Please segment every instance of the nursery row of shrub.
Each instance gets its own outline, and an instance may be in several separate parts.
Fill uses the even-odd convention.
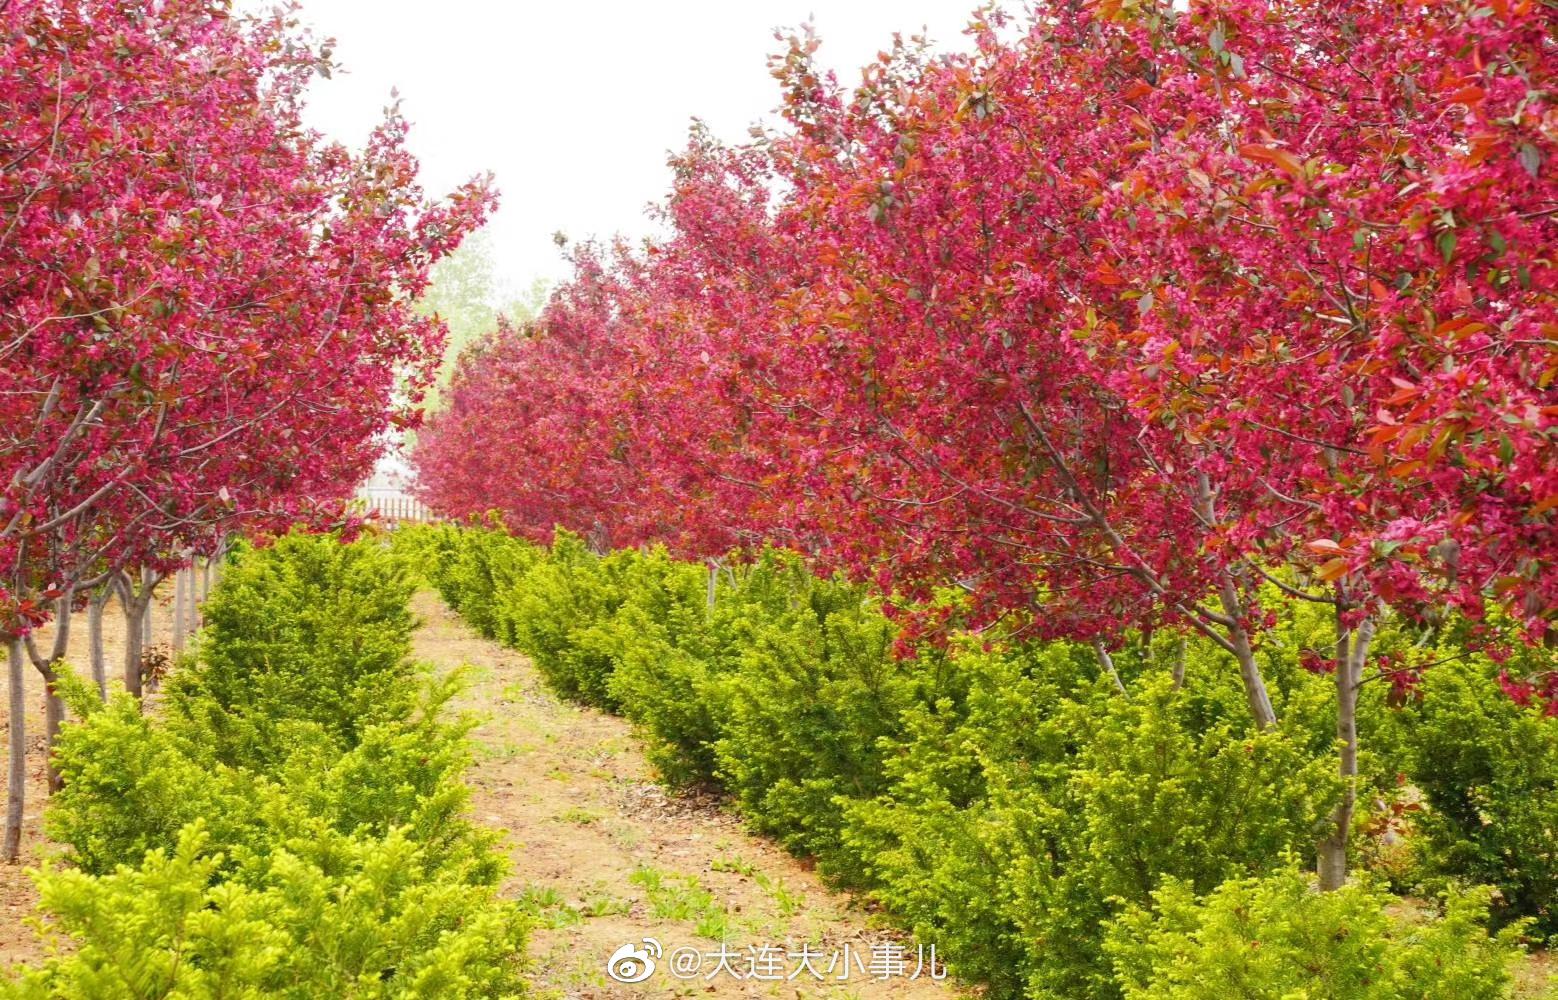
[[[866,589],[811,575],[795,557],[772,551],[716,575],[711,603],[709,570],[653,550],[596,554],[562,531],[548,550],[487,529],[441,525],[400,534],[446,600],[484,634],[525,651],[560,694],[628,716],[645,736],[649,754],[668,783],[720,787],[752,826],[815,861],[832,880],[870,895],[991,996],[1088,1000],[1112,998],[1489,998],[1507,996],[1521,916],[1550,918],[1551,893],[1540,900],[1522,887],[1552,886],[1552,850],[1535,839],[1554,820],[1552,798],[1529,797],[1558,760],[1554,723],[1518,709],[1498,692],[1486,663],[1456,662],[1419,706],[1390,706],[1385,685],[1366,685],[1361,712],[1365,751],[1359,848],[1407,888],[1426,888],[1435,905],[1398,906],[1383,876],[1366,875],[1336,894],[1315,893],[1305,872],[1336,795],[1331,682],[1299,667],[1297,650],[1322,640],[1329,624],[1299,608],[1267,637],[1264,656],[1281,724],[1262,733],[1251,724],[1237,676],[1209,644],[1165,634],[1127,644],[1114,658],[1127,692],[1103,677],[1093,648],[965,635],[906,659],[893,655],[898,631]],[[1404,760],[1431,806],[1405,849],[1365,834],[1417,809],[1399,774]],[[1477,801],[1475,819],[1437,806],[1459,794]],[[1498,882],[1503,891],[1458,888],[1448,875]],[[1484,928],[1492,904],[1505,930],[1491,937]],[[1473,693],[1460,700],[1439,690],[1454,683]]]
[[[0,997],[74,1000],[265,998],[497,998],[523,995],[524,918],[495,892],[505,867],[492,834],[471,823],[467,805],[468,723],[447,711],[457,681],[434,678],[410,660],[412,583],[402,560],[371,540],[344,545],[332,538],[288,536],[270,548],[238,552],[205,609],[206,626],[196,652],[173,673],[161,708],[148,715],[126,694],[101,704],[95,690],[74,684],[69,703],[82,720],[65,728],[58,749],[65,784],[45,813],[47,829],[68,853],[37,875],[52,955],[37,967],[18,969]]]

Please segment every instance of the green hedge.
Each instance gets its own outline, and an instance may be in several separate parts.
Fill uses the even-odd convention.
[[[720,573],[711,606],[706,566],[676,562],[660,549],[597,554],[562,530],[549,550],[488,531],[442,526],[405,533],[407,549],[440,554],[423,569],[454,607],[482,607],[559,693],[630,717],[666,781],[721,788],[751,826],[817,862],[822,873],[873,898],[991,997],[1066,1000],[1211,996],[1202,983],[1224,982],[1244,959],[1212,949],[1255,950],[1266,932],[1285,941],[1271,984],[1221,992],[1234,998],[1395,1000],[1429,984],[1479,983],[1469,997],[1508,996],[1515,935],[1490,938],[1480,923],[1488,897],[1447,894],[1442,915],[1387,916],[1388,894],[1370,877],[1336,896],[1319,896],[1294,864],[1308,865],[1337,798],[1332,681],[1299,668],[1297,650],[1322,642],[1329,624],[1310,608],[1292,609],[1262,647],[1280,725],[1256,732],[1236,673],[1211,643],[1167,634],[1128,643],[1115,657],[1128,694],[1115,692],[1090,647],[969,634],[905,660],[893,654],[897,630],[868,589],[815,576],[793,555],[771,551]],[[1385,716],[1393,711],[1376,684],[1361,699],[1363,802],[1400,800],[1396,776],[1412,745]],[[1214,939],[1247,897],[1264,901],[1272,926]],[[497,596],[475,594],[496,567],[522,567],[502,579]],[[1339,950],[1332,937],[1355,925],[1358,939]],[[1187,680],[1175,685],[1167,664],[1178,661]],[[1436,962],[1433,974],[1409,971],[1417,960]],[[1387,628],[1381,646],[1401,641]]]
[[[1154,894],[1152,908],[1135,908],[1111,929],[1109,946],[1126,1000],[1319,1000],[1323,998],[1366,998],[1370,1000],[1496,1000],[1509,994],[1508,955],[1516,946],[1513,930],[1491,939],[1480,929],[1488,915],[1488,891],[1448,896],[1443,918],[1422,920],[1386,915],[1396,898],[1370,884],[1350,884],[1335,892],[1313,893],[1306,876],[1289,870],[1263,879],[1230,880],[1201,898],[1184,883],[1170,882]]]
[[[0,996],[19,998],[267,997],[466,998],[516,997],[527,992],[520,971],[527,924],[518,909],[495,895],[505,868],[494,835],[471,822],[462,774],[470,759],[469,724],[446,709],[458,681],[434,678],[409,660],[411,577],[402,559],[371,540],[345,546],[330,538],[291,536],[266,549],[236,554],[206,609],[208,624],[193,655],[174,674],[165,711],[148,716],[125,694],[104,705],[78,684],[70,701],[82,720],[63,729],[58,750],[65,783],[45,814],[48,830],[69,849],[63,861],[38,873],[43,911],[63,936],[40,967],[18,970]]]
[[[1474,657],[1429,670],[1422,685],[1421,698],[1408,704],[1395,720],[1409,772],[1427,807],[1415,815],[1417,858],[1422,883],[1433,891],[1445,878],[1466,878],[1498,887],[1493,913],[1500,923],[1530,917],[1543,935],[1558,936],[1558,718],[1544,715],[1539,707],[1521,707],[1505,694],[1498,682],[1499,665]],[[1525,651],[1530,663],[1512,662],[1507,667],[1518,674],[1553,668],[1539,659],[1546,651]]]

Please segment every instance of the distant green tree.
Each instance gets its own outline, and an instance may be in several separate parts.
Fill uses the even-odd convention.
[[[439,261],[432,269],[430,285],[418,304],[420,313],[442,317],[448,328],[448,338],[437,382],[428,392],[427,409],[438,409],[442,391],[447,387],[456,359],[467,346],[496,331],[501,316],[515,323],[528,322],[538,313],[549,288],[545,279],[535,278],[522,292],[497,274],[491,231],[481,230],[469,237],[457,251]]]

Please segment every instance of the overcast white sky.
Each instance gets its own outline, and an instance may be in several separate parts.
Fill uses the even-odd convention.
[[[648,232],[642,209],[667,189],[666,151],[683,146],[690,118],[703,118],[721,139],[740,141],[753,121],[768,117],[780,98],[765,58],[779,48],[772,30],[812,21],[822,39],[821,61],[849,85],[898,30],[907,36],[925,30],[940,49],[965,47],[962,30],[978,0],[727,0],[552,2],[473,0],[302,0],[304,17],[320,37],[336,37],[336,57],[349,72],[316,84],[309,100],[312,124],[355,146],[381,116],[392,87],[399,89],[429,192],[443,193],[476,172],[492,170],[502,196],[502,207],[490,225],[500,274],[511,287],[526,287],[534,277],[555,279],[565,272],[551,234],[560,230],[573,239]]]

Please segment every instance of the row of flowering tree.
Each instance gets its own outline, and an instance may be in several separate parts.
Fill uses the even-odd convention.
[[[512,529],[538,536],[560,523],[605,545],[657,540],[710,560],[741,544],[775,540],[909,598],[954,582],[968,591],[979,622],[1006,618],[1040,634],[1095,643],[1101,662],[1128,629],[1191,628],[1219,644],[1240,673],[1256,725],[1276,721],[1255,651],[1272,618],[1260,591],[1332,607],[1341,774],[1356,775],[1355,706],[1377,620],[1389,608],[1418,621],[1503,606],[1529,642],[1544,642],[1558,612],[1558,269],[1558,54],[1550,6],[1535,0],[1403,4],[1389,0],[1196,0],[1188,8],[1149,0],[1051,1],[1016,21],[992,13],[975,20],[969,54],[937,56],[899,43],[847,90],[814,67],[814,38],[795,38],[773,67],[783,87],[785,126],[736,149],[699,135],[676,160],[662,237],[641,250],[588,248],[538,324],[501,334],[467,355],[416,456],[427,501],[449,515],[501,509]],[[1354,806],[1349,792],[1317,854],[1324,885],[1341,884]],[[1525,696],[1558,696],[1558,674],[1510,681]]]
[[[406,124],[392,108],[360,154],[324,140],[300,124],[302,92],[313,74],[330,74],[329,47],[313,44],[287,11],[240,19],[224,0],[11,0],[0,5],[0,634],[10,653],[10,767],[4,855],[18,856],[25,774],[23,675],[27,653],[47,684],[50,742],[63,712],[53,689],[74,606],[119,594],[128,626],[125,686],[141,693],[141,620],[155,582],[237,533],[303,521],[327,524],[342,518],[352,488],[366,477],[385,429],[410,420],[441,351],[441,327],[410,309],[430,267],[481,220],[491,201],[484,182],[474,182],[439,204],[424,200],[403,144]],[[31,633],[52,616],[57,624],[52,648],[39,649]]]

